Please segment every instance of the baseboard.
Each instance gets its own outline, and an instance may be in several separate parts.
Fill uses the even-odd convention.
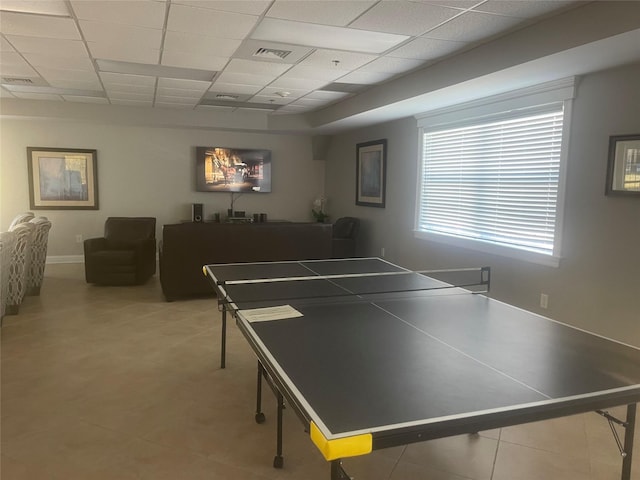
[[[84,255],[64,255],[60,256],[46,256],[46,264],[59,264],[80,263],[84,263]]]

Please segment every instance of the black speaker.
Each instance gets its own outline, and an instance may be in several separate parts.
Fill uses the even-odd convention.
[[[195,203],[193,204],[192,205],[192,221],[195,222],[203,222],[203,204],[199,203]]]

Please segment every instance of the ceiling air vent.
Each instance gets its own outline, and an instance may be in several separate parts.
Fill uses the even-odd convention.
[[[19,85],[32,85],[34,84],[33,80],[29,78],[15,77],[2,77],[2,83],[4,84]]]
[[[257,49],[253,55],[255,57],[266,58],[270,58],[284,60],[288,55],[292,53],[290,50],[277,49],[267,48],[262,47]]]
[[[224,100],[229,100],[233,101],[234,100],[238,100],[239,96],[238,95],[226,94],[218,94],[214,97],[217,99]]]

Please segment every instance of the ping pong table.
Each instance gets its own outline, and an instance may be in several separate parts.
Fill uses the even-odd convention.
[[[258,359],[256,422],[264,421],[261,404],[263,378],[274,391],[277,401],[277,429],[275,467],[282,467],[282,417],[285,403],[299,416],[316,447],[331,464],[331,480],[349,479],[340,460],[383,448],[594,411],[608,419],[622,457],[622,480],[630,480],[637,403],[640,399],[640,349],[544,317],[473,292],[476,285],[489,291],[489,268],[477,269],[477,283],[443,281],[421,272],[413,272],[379,258],[204,265],[203,270],[217,294],[222,311],[221,367],[225,368],[226,313],[232,314]],[[604,409],[626,405],[626,419],[618,419]]]

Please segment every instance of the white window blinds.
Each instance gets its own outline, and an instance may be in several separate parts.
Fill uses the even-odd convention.
[[[417,231],[458,237],[548,255],[554,255],[563,126],[563,103],[559,102],[531,112],[506,115],[467,125],[423,132],[421,173],[419,182],[417,222]]]

